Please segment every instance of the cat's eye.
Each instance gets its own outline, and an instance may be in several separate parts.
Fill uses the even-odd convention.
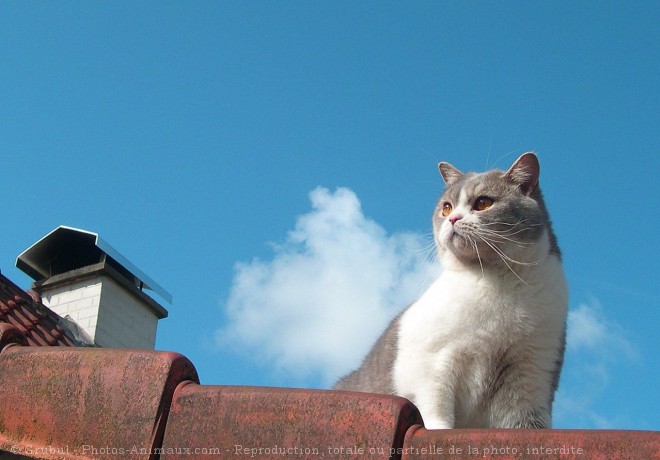
[[[450,215],[453,209],[452,205],[450,203],[446,202],[443,205],[442,209],[442,213],[441,211],[443,217],[446,217]]]
[[[483,211],[489,208],[493,205],[493,201],[491,198],[485,197],[479,197],[475,202],[473,210],[474,209],[478,211]]]

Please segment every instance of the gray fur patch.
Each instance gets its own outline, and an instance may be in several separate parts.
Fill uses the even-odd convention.
[[[396,356],[398,344],[398,335],[399,321],[402,313],[392,320],[386,330],[380,337],[359,368],[339,380],[332,388],[338,390],[357,391],[384,394],[394,394],[393,375],[392,377],[394,363]]]

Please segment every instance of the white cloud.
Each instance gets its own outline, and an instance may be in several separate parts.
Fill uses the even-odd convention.
[[[622,356],[634,358],[636,354],[634,348],[626,338],[623,328],[614,321],[607,319],[600,303],[597,299],[591,299],[590,304],[580,304],[576,309],[569,311],[567,329],[567,346],[570,351],[584,351],[589,352],[600,361],[607,361]]]
[[[600,308],[593,307],[585,304],[582,304],[576,309],[569,312],[567,334],[567,341],[569,348],[574,349],[584,348],[587,349],[595,349],[606,341],[607,331],[607,326],[602,318],[602,314],[599,313]]]
[[[439,267],[431,254],[432,243],[417,233],[403,233],[390,235],[378,224],[364,215],[357,197],[351,189],[339,188],[333,193],[324,188],[318,188],[309,193],[313,210],[299,217],[283,243],[274,246],[275,254],[272,260],[236,264],[233,284],[225,306],[228,324],[217,333],[218,342],[224,346],[232,345],[247,352],[256,359],[270,362],[273,368],[299,377],[316,376],[326,385],[357,366],[392,317],[414,300],[437,275]]]

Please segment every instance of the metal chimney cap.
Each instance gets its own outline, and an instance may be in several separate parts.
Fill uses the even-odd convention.
[[[103,260],[111,260],[115,262],[122,273],[139,288],[145,288],[154,292],[171,305],[172,301],[172,295],[128,260],[97,234],[84,230],[66,226],[59,226],[24,251],[17,258],[15,266],[37,281],[41,280],[73,270],[98,263]]]

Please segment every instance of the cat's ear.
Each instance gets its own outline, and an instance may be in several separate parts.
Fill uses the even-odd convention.
[[[444,162],[439,162],[438,167],[439,171],[446,185],[451,185],[458,180],[463,177],[463,173],[452,165],[448,163]]]
[[[524,194],[529,195],[535,191],[538,185],[540,170],[539,162],[537,156],[531,152],[527,152],[518,158],[504,175],[509,181],[518,185]]]

